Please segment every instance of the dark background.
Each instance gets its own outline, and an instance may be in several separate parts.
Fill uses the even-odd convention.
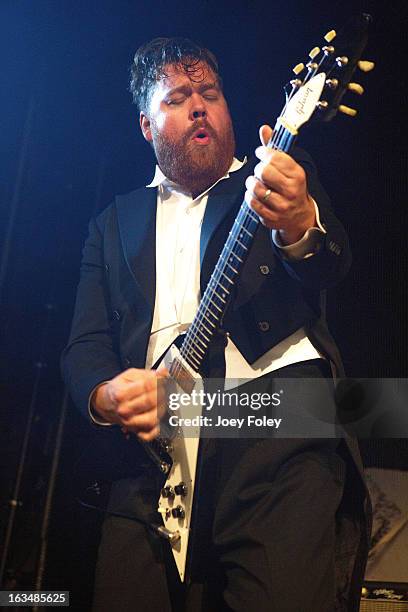
[[[331,328],[341,348],[348,374],[361,377],[407,377],[407,318],[406,189],[407,153],[401,136],[406,99],[404,88],[402,32],[407,25],[400,5],[395,1],[286,2],[160,1],[1,0],[0,5],[0,101],[1,143],[0,158],[1,322],[2,361],[0,455],[0,547],[4,537],[8,509],[30,406],[34,415],[20,497],[24,503],[17,513],[7,568],[8,584],[32,587],[38,561],[40,527],[63,398],[58,361],[68,333],[78,275],[81,249],[90,216],[105,207],[116,193],[126,192],[151,180],[153,155],[139,133],[137,112],[128,93],[128,69],[137,46],[155,36],[187,35],[211,48],[218,57],[235,125],[239,153],[251,152],[257,144],[257,128],[263,121],[273,123],[283,104],[282,85],[291,78],[291,67],[304,59],[311,47],[322,44],[322,35],[361,9],[375,17],[365,58],[376,61],[376,71],[361,77],[367,92],[362,98],[349,94],[345,103],[360,109],[356,120],[339,115],[334,122],[303,131],[300,141],[317,162],[323,183],[331,195],[337,212],[349,232],[354,254],[354,266],[346,281],[330,292],[328,308]],[[87,439],[87,429],[73,408],[68,405],[49,533],[49,544],[43,587],[71,589],[77,610],[88,609],[98,518],[78,508],[72,470]],[[385,441],[365,442],[362,446],[366,464],[408,469],[407,441]]]

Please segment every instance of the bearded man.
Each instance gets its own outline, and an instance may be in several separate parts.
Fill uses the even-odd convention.
[[[272,381],[282,377],[326,377],[341,366],[339,355],[325,324],[320,307],[320,292],[341,280],[349,269],[350,255],[345,231],[334,215],[309,155],[297,149],[291,155],[265,148],[273,130],[263,125],[257,165],[236,159],[234,133],[214,54],[188,40],[158,38],[138,49],[132,67],[131,91],[139,110],[142,135],[153,147],[157,162],[154,178],[148,186],[118,198],[92,222],[85,247],[71,336],[63,357],[64,376],[75,402],[96,427],[112,428],[125,440],[133,436],[147,443],[159,434],[157,379],[168,373],[151,369],[174,339],[188,328],[243,198],[262,221],[222,325],[225,334],[207,364],[207,375],[218,375],[221,351],[223,376]],[[365,495],[356,447],[343,439],[294,439],[220,440],[208,445],[206,457],[211,486],[202,495],[202,507],[209,516],[206,540],[197,545],[199,560],[187,585],[180,584],[168,546],[136,519],[154,520],[162,480],[152,469],[141,445],[132,445],[133,457],[120,456],[123,468],[112,486],[108,514],[103,527],[96,574],[94,609],[98,611],[159,610],[222,610],[272,612],[310,612],[357,611],[367,548],[367,530],[364,511]]]

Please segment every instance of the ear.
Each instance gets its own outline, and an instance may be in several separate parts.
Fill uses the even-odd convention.
[[[142,133],[144,137],[148,142],[152,142],[152,137],[150,123],[150,119],[142,112],[140,112],[140,114],[139,121]]]

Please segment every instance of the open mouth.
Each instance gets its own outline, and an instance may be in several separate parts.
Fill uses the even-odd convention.
[[[206,129],[204,128],[199,128],[193,135],[193,140],[196,142],[200,144],[208,144],[210,141],[210,136]]]

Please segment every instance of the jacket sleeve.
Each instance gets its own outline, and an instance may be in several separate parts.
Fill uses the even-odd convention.
[[[114,335],[112,329],[112,316],[103,253],[103,235],[107,216],[109,215],[109,208],[96,219],[91,220],[89,226],[89,234],[84,246],[80,274],[73,319],[68,345],[63,352],[61,360],[63,378],[74,401],[83,414],[89,418],[88,411],[88,403],[91,392],[99,384],[114,377],[122,370],[119,355],[114,345]]]
[[[351,254],[350,247],[346,232],[341,223],[334,214],[328,195],[320,183],[316,168],[310,156],[304,150],[296,148],[293,155],[294,159],[304,168],[307,176],[307,183],[309,192],[316,202],[319,209],[320,221],[326,232],[320,241],[319,250],[313,255],[304,259],[298,260],[286,258],[284,253],[272,242],[275,251],[290,276],[299,282],[306,288],[318,291],[328,288],[336,284],[346,276],[351,264]]]

